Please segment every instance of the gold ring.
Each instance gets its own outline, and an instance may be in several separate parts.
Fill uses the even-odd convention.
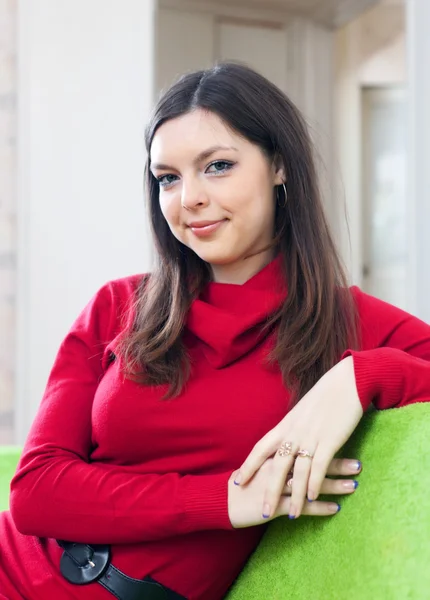
[[[301,449],[297,452],[297,455],[295,456],[299,457],[313,459],[313,455],[307,450]]]
[[[292,454],[293,452],[292,447],[292,443],[288,442],[284,442],[280,447],[277,452],[278,455],[282,457],[288,456]]]

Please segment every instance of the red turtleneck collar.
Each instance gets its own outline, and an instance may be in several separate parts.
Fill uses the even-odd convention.
[[[187,330],[202,342],[205,356],[215,369],[225,367],[255,348],[266,336],[262,327],[267,320],[279,307],[286,297],[286,283],[282,265],[282,257],[278,256],[259,272],[245,283],[241,285],[216,283],[209,283],[198,298],[193,303],[190,309],[186,325]]]

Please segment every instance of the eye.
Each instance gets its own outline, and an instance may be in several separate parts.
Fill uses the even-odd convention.
[[[157,177],[157,180],[161,188],[162,187],[167,187],[174,183],[178,178],[176,175],[170,174],[167,174]]]
[[[206,173],[210,173],[216,175],[220,175],[231,169],[234,165],[234,163],[227,161],[222,160],[218,160],[210,164],[206,170]]]

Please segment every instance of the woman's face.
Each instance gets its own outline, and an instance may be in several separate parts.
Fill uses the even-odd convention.
[[[150,153],[152,174],[159,180],[159,194],[161,210],[174,236],[212,266],[215,279],[222,272],[240,272],[246,258],[253,257],[250,262],[262,262],[260,268],[272,258],[273,249],[265,250],[273,240],[276,203],[276,193],[274,186],[282,184],[285,178],[283,171],[276,169],[259,147],[251,143],[227,127],[219,117],[212,113],[198,109],[185,115],[166,122],[157,131],[153,140]]]

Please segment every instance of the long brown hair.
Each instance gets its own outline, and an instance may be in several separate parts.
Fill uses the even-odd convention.
[[[157,265],[153,273],[142,282],[136,299],[134,325],[123,341],[122,350],[128,376],[148,385],[169,384],[169,397],[179,394],[189,377],[190,366],[183,340],[183,330],[190,304],[210,280],[210,270],[207,264],[173,236],[160,210],[158,182],[150,170],[150,150],[155,133],[162,124],[198,108],[212,112],[250,142],[259,146],[270,159],[284,165],[287,176],[286,184],[288,201],[285,207],[277,206],[275,220],[277,248],[282,257],[288,292],[285,302],[270,322],[277,327],[277,342],[271,358],[279,363],[285,385],[289,388],[296,402],[339,360],[344,349],[357,346],[357,330],[354,304],[339,257],[329,231],[319,191],[312,146],[305,121],[296,107],[276,86],[249,68],[235,63],[224,63],[207,70],[187,74],[171,87],[158,103],[146,131],[146,146],[148,157],[145,174],[151,226],[156,248]]]

